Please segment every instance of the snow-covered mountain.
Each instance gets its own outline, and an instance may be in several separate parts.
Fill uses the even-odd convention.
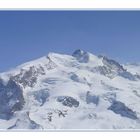
[[[25,130],[29,129],[42,130],[58,130],[81,129],[95,130],[108,129],[140,129],[140,65],[129,64],[127,65],[122,65],[115,61],[104,56],[96,56],[88,52],[77,50],[71,55],[66,55],[62,54],[50,53],[46,56],[36,60],[23,64],[12,70],[0,74],[0,130]]]

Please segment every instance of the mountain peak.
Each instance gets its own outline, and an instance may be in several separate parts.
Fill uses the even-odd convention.
[[[77,55],[75,54],[83,55],[85,51],[81,50],[82,49],[78,49],[74,51],[72,55]]]
[[[72,55],[74,57],[80,62],[82,63],[86,63],[89,62],[89,53],[80,49],[79,49],[75,51],[74,52]]]
[[[116,61],[104,56],[97,56],[91,53],[78,49],[72,55],[60,54],[51,52],[46,56],[40,58],[26,63],[19,66],[13,70],[6,73],[0,74],[0,125],[0,129],[45,129],[43,130],[52,129],[93,129],[97,128],[101,129],[128,128],[140,128],[140,124],[138,121],[140,118],[138,114],[140,113],[139,109],[140,87],[139,88],[140,79],[139,75],[132,74],[126,70]],[[140,70],[133,66],[127,67],[131,70],[135,70],[139,72]],[[121,121],[125,123],[118,123]],[[111,120],[109,122],[105,120]]]

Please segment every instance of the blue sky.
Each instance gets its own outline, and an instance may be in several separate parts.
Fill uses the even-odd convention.
[[[0,11],[0,72],[7,70],[25,62],[45,55],[49,52],[54,52],[71,54],[75,50],[80,48],[84,50],[89,51],[95,54],[103,54],[115,59],[122,63],[131,62],[140,62],[140,12],[132,11],[68,11],[8,11]]]

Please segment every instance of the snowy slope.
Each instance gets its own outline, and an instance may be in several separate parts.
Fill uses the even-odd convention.
[[[37,129],[44,130],[89,129],[93,130],[94,129],[98,130],[105,129],[140,129],[140,81],[139,70],[140,68],[128,65],[124,66],[113,60],[103,56],[96,56],[90,53],[81,50],[77,50],[71,55],[66,55],[62,54],[50,53],[46,56],[36,60],[23,64],[12,70],[0,74],[0,130],[14,130],[18,129],[23,130],[31,129],[39,130]]]
[[[123,67],[126,67],[130,72],[136,74],[134,73],[140,74],[140,64],[138,63],[132,63],[134,64],[130,63],[130,65],[129,63]]]

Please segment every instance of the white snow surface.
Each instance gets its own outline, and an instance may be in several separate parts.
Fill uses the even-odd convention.
[[[135,63],[133,64],[129,63],[131,64],[126,64],[125,67],[131,72],[135,74],[138,73],[136,74],[140,74],[140,63]]]
[[[4,85],[6,85],[11,77],[20,74],[22,71],[27,72],[32,66],[36,70],[41,67],[44,73],[36,75],[37,80],[33,86],[23,86],[21,82],[16,81],[17,85],[18,83],[22,89],[25,103],[22,109],[14,112],[11,118],[7,120],[0,118],[0,129],[3,130],[39,130],[98,130],[134,130],[140,129],[140,80],[130,80],[120,76],[116,74],[114,78],[110,78],[105,75],[101,74],[97,71],[92,71],[90,70],[98,66],[104,66],[101,58],[90,53],[89,54],[89,62],[85,63],[81,63],[74,57],[70,55],[51,53],[50,52],[46,58],[46,56],[36,60],[25,63],[12,70],[0,74],[0,78],[2,79]],[[135,65],[125,65],[124,67],[130,72],[134,74],[140,74],[140,66]],[[15,103],[12,98],[9,103],[10,106]],[[6,96],[11,95],[11,92],[8,92]],[[1,95],[1,89],[0,92]]]

